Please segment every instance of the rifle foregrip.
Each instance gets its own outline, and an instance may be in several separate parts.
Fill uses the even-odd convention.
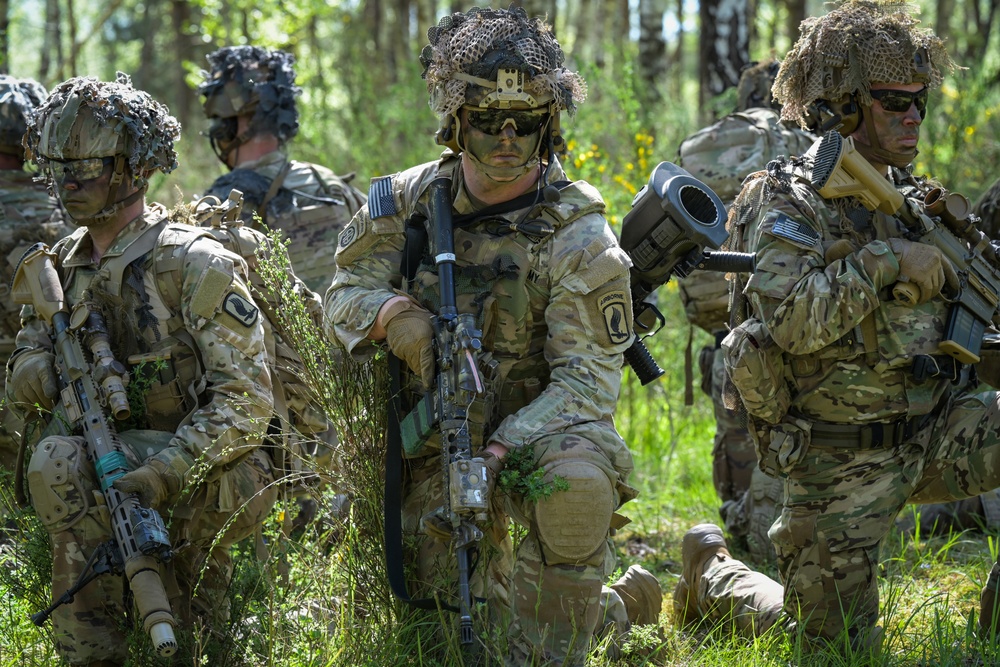
[[[641,385],[645,386],[663,375],[664,371],[653,358],[640,338],[636,338],[631,345],[624,353],[624,358],[626,362],[633,370],[640,381]]]
[[[749,253],[722,251],[705,251],[703,259],[696,267],[701,270],[706,270],[731,273],[752,273],[755,269],[755,253]]]

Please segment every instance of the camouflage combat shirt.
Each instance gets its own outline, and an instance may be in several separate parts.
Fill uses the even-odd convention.
[[[168,446],[153,457],[168,465],[172,493],[192,480],[195,462],[231,466],[261,444],[263,427],[271,412],[271,381],[267,368],[262,318],[250,298],[244,261],[198,228],[181,224],[168,224],[154,237],[156,249],[121,267],[132,246],[148,239],[143,233],[166,218],[166,209],[155,204],[124,228],[97,264],[92,260],[92,243],[87,228],[80,228],[54,248],[61,258],[59,265],[69,309],[80,300],[88,287],[101,295],[119,295],[124,305],[118,318],[107,318],[115,357],[127,365],[135,378],[142,373],[147,380],[146,407],[160,423],[172,423],[168,430],[175,433]],[[17,356],[39,349],[52,350],[49,326],[37,317],[30,305],[22,310],[24,325],[17,337]],[[180,303],[175,305],[158,285],[161,280],[174,280]],[[153,254],[177,259],[153,270]],[[152,375],[136,369],[141,364],[155,364]],[[113,275],[121,276],[121,285],[111,285]],[[114,303],[114,297],[105,297],[105,303]]]
[[[853,254],[827,263],[824,251],[837,239],[848,239],[856,250],[867,244],[875,254],[892,254],[885,240],[905,235],[902,221],[881,212],[868,212],[854,196],[825,201],[810,184],[811,156],[789,162],[781,160],[770,163],[767,171],[748,181],[734,205],[736,220],[748,226],[743,232],[743,248],[757,253],[757,264],[744,291],[755,315],[764,322],[774,341],[785,353],[786,370],[794,387],[791,412],[810,420],[866,423],[929,414],[949,390],[951,380],[941,377],[917,381],[911,370],[915,359],[922,354],[941,359],[938,344],[943,338],[949,307],[941,295],[912,308],[891,298],[891,285],[880,290]],[[894,169],[894,183],[904,195],[918,194],[919,183]],[[865,331],[875,331],[875,341],[865,341]],[[758,205],[760,214],[746,216]]]
[[[622,353],[632,341],[632,315],[628,272],[630,262],[604,218],[605,205],[595,189],[581,180],[563,188],[558,202],[538,204],[471,222],[455,230],[457,301],[460,312],[474,312],[483,330],[483,348],[498,364],[499,423],[487,438],[511,448],[527,445],[544,436],[569,430],[597,429],[621,443],[611,421],[622,379]],[[407,286],[400,270],[405,238],[404,225],[411,214],[426,214],[429,184],[442,172],[452,174],[453,216],[475,211],[461,178],[460,160],[448,151],[440,159],[397,174],[373,180],[368,202],[341,234],[337,257],[339,269],[325,299],[328,334],[341,342],[356,357],[373,353],[373,344],[366,338],[382,305],[399,290],[411,292],[427,309],[437,312],[437,275],[429,251],[416,274],[413,286]],[[552,182],[566,178],[560,166],[554,164]],[[517,221],[531,223],[521,231],[512,228]]]
[[[243,218],[253,225],[255,213],[268,228],[279,229],[289,239],[288,254],[295,272],[312,290],[321,292],[328,287],[335,270],[336,241],[340,232],[365,202],[365,195],[328,169],[319,165],[289,160],[285,152],[278,149],[256,160],[241,163],[231,172],[217,179],[208,192],[224,201],[233,187],[244,192]],[[280,185],[273,187],[275,180],[280,178]]]

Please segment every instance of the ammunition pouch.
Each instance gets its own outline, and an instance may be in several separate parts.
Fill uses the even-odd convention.
[[[748,425],[756,444],[759,468],[770,477],[783,476],[804,458],[811,445],[811,422],[793,417],[788,417],[778,424],[759,424],[750,418]]]
[[[749,414],[770,424],[778,424],[787,413],[792,399],[791,391],[785,377],[785,365],[782,351],[774,342],[763,323],[754,317],[745,321],[730,332],[722,342],[726,371],[737,389]]]

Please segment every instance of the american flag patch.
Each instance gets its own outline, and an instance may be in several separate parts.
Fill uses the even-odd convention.
[[[819,241],[819,234],[807,225],[796,221],[783,214],[779,214],[773,225],[772,230],[772,235],[788,240],[797,245],[809,248],[813,247]]]
[[[373,219],[396,214],[397,212],[392,190],[392,175],[373,179],[371,183],[368,198],[369,217]]]

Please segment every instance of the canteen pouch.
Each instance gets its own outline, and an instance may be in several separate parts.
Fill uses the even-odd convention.
[[[731,331],[722,342],[726,371],[740,395],[748,413],[752,416],[769,424],[778,424],[788,412],[792,396],[785,375],[784,361],[782,351],[774,342],[762,321],[752,317]]]

